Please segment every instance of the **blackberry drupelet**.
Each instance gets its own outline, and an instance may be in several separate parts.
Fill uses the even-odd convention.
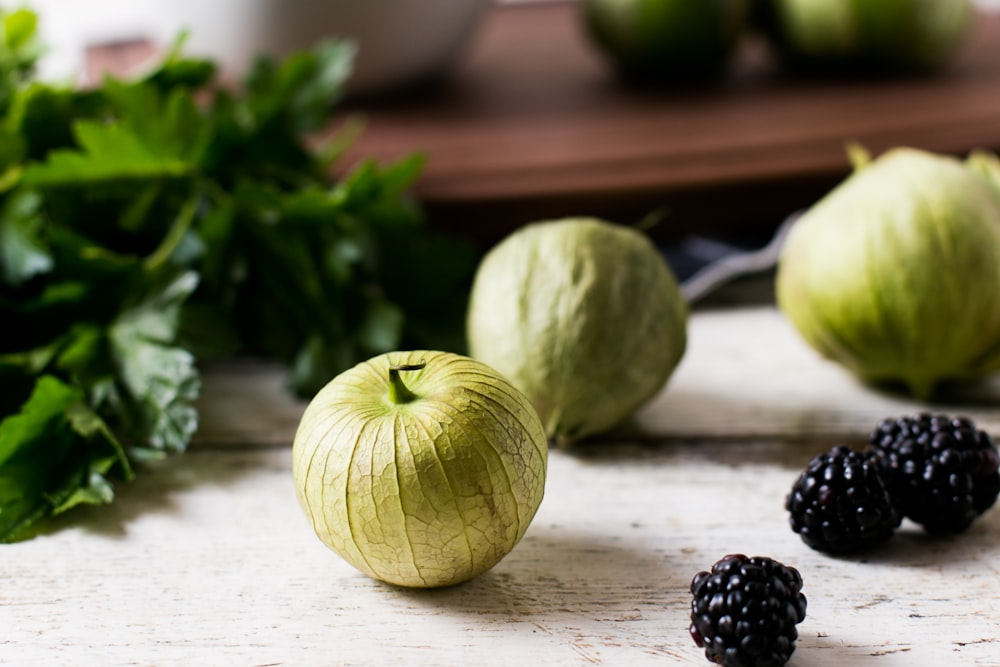
[[[806,617],[806,597],[801,593],[802,579],[797,570],[767,557],[748,557],[740,553],[726,556],[713,565],[711,572],[700,572],[692,579],[691,592],[693,596],[690,632],[696,644],[704,649],[707,660],[728,667],[778,667],[785,664],[793,652],[798,635],[796,625]]]
[[[847,553],[857,551],[889,539],[901,522],[901,517],[894,507],[880,474],[878,463],[872,454],[855,451],[843,446],[838,446],[825,453],[815,456],[794,483],[785,503],[792,528],[809,547],[829,553]]]
[[[870,435],[870,443],[878,458],[882,473],[894,503],[899,513],[922,525],[928,533],[951,534],[963,532],[979,516],[994,504],[1000,491],[1000,456],[994,442],[986,432],[977,429],[973,421],[963,417],[952,418],[946,415],[922,414],[883,420]]]

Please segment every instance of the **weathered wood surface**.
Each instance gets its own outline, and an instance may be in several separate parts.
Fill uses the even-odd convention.
[[[0,665],[533,665],[708,664],[687,635],[690,578],[729,551],[773,556],[802,570],[809,605],[793,667],[995,665],[1000,663],[1000,511],[995,508],[961,537],[929,540],[908,522],[885,548],[858,558],[832,558],[809,550],[788,528],[782,500],[803,463],[832,439],[864,432],[875,417],[917,407],[867,391],[809,353],[770,307],[697,313],[692,323],[690,351],[668,389],[640,414],[634,432],[551,455],[545,501],[522,543],[492,571],[465,585],[437,591],[404,591],[367,579],[333,555],[315,539],[294,497],[288,445],[301,405],[282,397],[278,373],[214,372],[207,383],[202,436],[190,452],[147,471],[111,505],[66,516],[51,533],[0,549]],[[979,406],[974,413],[996,433],[998,409]]]
[[[694,319],[689,333],[689,349],[666,389],[636,419],[639,429],[649,437],[728,438],[773,438],[795,440],[863,439],[881,418],[921,411],[952,411],[958,409],[976,420],[983,429],[1000,434],[1000,384],[994,379],[974,384],[943,387],[936,403],[921,404],[904,396],[863,386],[840,366],[818,357],[801,339],[788,321],[772,306],[703,312]]]
[[[663,391],[613,438],[653,439],[802,440],[862,439],[882,417],[927,410],[946,411],[959,408],[987,430],[1000,434],[1000,378],[975,384],[946,388],[940,403],[922,404],[902,396],[863,386],[837,364],[819,358],[801,339],[780,312],[767,304],[748,307],[733,307],[700,310],[691,320],[685,357]],[[206,399],[211,402],[204,411],[199,441],[234,445],[290,443],[304,405],[282,393],[284,374],[278,367],[220,367],[206,378]]]

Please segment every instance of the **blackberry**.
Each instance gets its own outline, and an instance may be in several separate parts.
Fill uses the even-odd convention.
[[[806,617],[806,597],[801,593],[802,579],[797,570],[767,557],[748,557],[740,553],[726,556],[713,565],[711,572],[700,572],[692,579],[691,592],[693,596],[690,632],[696,644],[704,649],[707,660],[728,667],[777,667],[785,664],[793,652],[798,635],[796,625]]]
[[[880,473],[880,469],[873,454],[855,451],[843,446],[838,446],[825,453],[815,456],[794,483],[785,503],[792,528],[809,547],[829,553],[847,553],[857,551],[889,539],[901,522],[901,517],[894,507]]]
[[[952,418],[946,415],[921,414],[883,420],[870,435],[870,443],[879,460],[882,473],[894,503],[901,514],[921,525],[928,533],[951,534],[963,532],[979,516],[994,504],[1000,491],[1000,456],[993,441],[987,433],[977,429],[972,420],[962,417]]]

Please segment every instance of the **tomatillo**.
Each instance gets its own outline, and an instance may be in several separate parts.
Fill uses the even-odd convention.
[[[701,79],[718,75],[724,70],[747,22],[751,0],[580,0],[583,24],[590,39],[627,78],[649,80],[684,80]]]
[[[422,588],[454,585],[476,576],[497,564],[522,539],[542,500],[547,466],[547,443],[539,418],[526,397],[493,369],[468,357],[439,351],[390,352],[361,363],[337,376],[315,396],[304,411],[292,448],[294,478],[298,499],[320,540],[364,574],[395,585]]]
[[[897,69],[926,70],[941,66],[962,42],[973,17],[972,0],[757,0],[755,21],[771,39],[788,64],[804,69]]]
[[[1000,369],[1000,196],[987,177],[992,163],[981,157],[971,164],[954,158],[909,148],[897,148],[867,163],[861,158],[855,172],[799,218],[790,231],[780,257],[776,281],[777,303],[806,341],[824,356],[845,366],[865,381],[880,384],[900,384],[918,399],[928,399],[941,381],[977,378]]]
[[[497,369],[528,396],[540,416],[547,435],[563,445],[604,432],[618,425],[661,390],[686,351],[688,309],[671,269],[650,239],[639,230],[594,218],[569,218],[530,224],[512,233],[486,254],[475,273],[467,318],[467,333],[470,355]]]

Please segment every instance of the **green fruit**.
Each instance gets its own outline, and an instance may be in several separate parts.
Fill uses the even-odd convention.
[[[303,414],[293,445],[293,473],[298,498],[320,540],[359,570],[374,578],[405,587],[437,587],[461,583],[491,568],[513,549],[525,533],[542,500],[547,466],[547,444],[539,418],[525,396],[494,370],[472,359],[442,351],[392,352],[370,359],[338,375],[315,396]]]
[[[756,10],[758,21],[789,63],[806,68],[835,68],[926,69],[941,66],[963,40],[973,16],[972,0],[757,0]]]
[[[749,0],[581,0],[581,9],[585,27],[590,38],[614,64],[628,76],[649,79],[683,79],[700,78],[717,74],[725,68],[747,20]]]
[[[981,376],[1000,368],[1000,200],[987,179],[959,160],[911,149],[895,149],[861,168],[803,215],[792,227],[780,258],[776,282],[778,304],[808,343],[828,358],[842,364],[868,382],[902,384],[917,398],[928,398],[940,381]],[[980,161],[977,169],[990,169],[987,161]]]
[[[497,369],[529,397],[541,417],[547,435],[563,444],[606,431],[624,420],[661,389],[685,352],[687,306],[666,263],[648,238],[637,230],[593,219],[567,219],[531,224],[511,234],[484,257],[474,279],[466,325],[470,354]]]

